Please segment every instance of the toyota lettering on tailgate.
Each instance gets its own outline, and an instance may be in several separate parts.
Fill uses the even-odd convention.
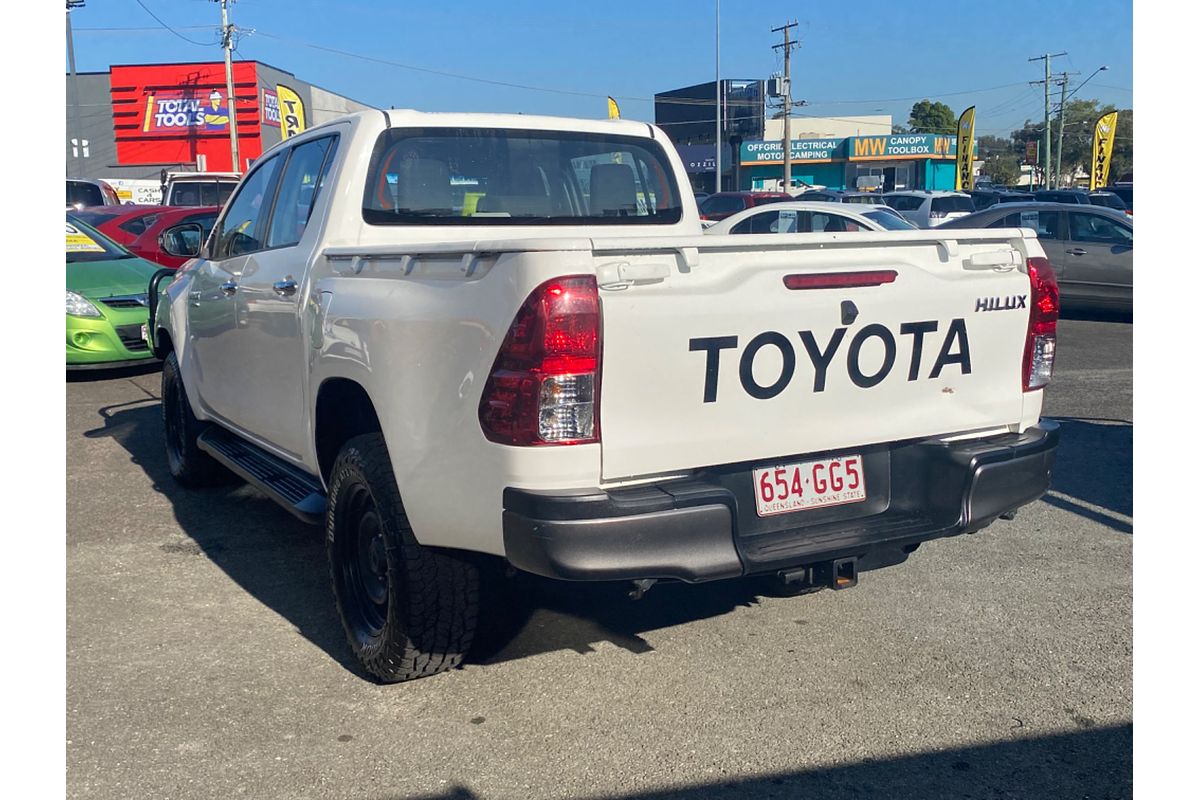
[[[835,359],[841,357],[850,380],[858,387],[871,388],[884,381],[896,366],[899,342],[908,348],[907,382],[921,379],[926,336],[939,333],[939,322],[934,320],[901,323],[897,334],[883,324],[867,324],[851,337],[848,345],[843,348],[849,328],[839,327],[822,343],[811,330],[798,331],[799,342],[814,370],[812,392],[825,391],[828,372]],[[785,334],[777,331],[766,331],[755,336],[747,342],[738,359],[738,372],[742,388],[754,399],[770,399],[784,391],[794,378],[797,361],[797,349]],[[954,318],[941,338],[939,350],[925,378],[936,380],[947,367],[958,366],[964,376],[971,373],[970,353],[965,319]],[[716,403],[722,351],[739,349],[739,336],[692,337],[689,341],[689,351],[705,353],[704,403]],[[775,382],[765,385],[758,383],[753,372],[755,358],[766,348],[776,348],[782,357],[782,370]],[[883,347],[883,361],[870,375],[865,372],[861,362],[862,349],[875,339]]]

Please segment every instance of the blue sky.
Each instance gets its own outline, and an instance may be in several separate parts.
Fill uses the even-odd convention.
[[[231,5],[231,19],[244,30],[237,49],[240,57],[264,61],[326,88],[373,105],[461,111],[507,111],[593,117],[605,116],[604,94],[619,96],[624,118],[653,120],[653,93],[708,80],[714,76],[714,2],[702,0],[610,0],[606,3],[530,0],[415,3],[321,0],[239,0]],[[1078,72],[1076,82],[1107,64],[1076,96],[1132,108],[1132,8],[1130,0],[1005,0],[1001,2],[906,3],[890,1],[758,3],[727,0],[721,3],[721,61],[724,78],[763,78],[782,68],[770,29],[794,18],[802,47],[793,54],[794,97],[812,104],[799,112],[825,116],[888,113],[903,124],[915,99],[943,100],[956,111],[977,105],[977,134],[1004,134],[1043,114],[1042,89],[1026,82],[1042,78],[1042,62],[1027,62],[1032,55],[1068,51],[1053,63],[1054,71]],[[135,0],[93,0],[72,15],[78,70],[104,70],[111,64],[220,59],[220,47],[188,43],[162,28]],[[216,41],[220,9],[210,0],[142,0],[143,4],[182,35],[197,42]],[[315,49],[313,45],[435,71],[558,91],[536,91],[434,74]],[[97,28],[136,28],[140,30],[88,30]]]

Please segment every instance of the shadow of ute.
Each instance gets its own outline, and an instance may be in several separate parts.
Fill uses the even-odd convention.
[[[333,606],[322,530],[299,522],[271,500],[232,478],[228,486],[187,490],[174,481],[168,469],[162,437],[161,405],[156,401],[139,401],[100,409],[104,425],[83,434],[91,438],[111,438],[121,445],[152,480],[154,489],[170,500],[177,524],[190,541],[166,541],[159,546],[167,553],[205,555],[241,587],[292,624],[300,633],[345,667],[363,676],[349,648]]]
[[[169,500],[180,529],[191,541],[169,541],[160,546],[169,553],[205,555],[247,592],[292,624],[298,632],[342,665],[361,677],[369,678],[351,652],[334,607],[322,529],[303,524],[272,501],[239,481],[217,488],[184,489],[169,474],[162,438],[161,405],[153,399],[100,408],[104,424],[84,434],[91,438],[111,438],[122,446],[151,479],[155,489]],[[481,617],[475,645],[466,663],[492,664],[558,650],[589,653],[597,642],[606,641],[638,654],[652,649],[640,633],[718,615],[757,603],[754,582],[736,581],[694,586],[678,584],[657,586],[640,602],[626,597],[627,584],[568,584],[524,574],[505,579],[500,559],[480,558],[484,580]]]
[[[1132,450],[1133,426],[1129,421],[1058,417],[1061,437],[1056,455],[1050,491],[1043,499],[1047,503],[1091,519],[1123,533],[1132,533],[1133,496],[1132,489]]]
[[[1066,799],[1115,800],[1132,797],[1132,724],[1115,726],[857,763],[729,781],[635,793],[579,796],[596,800],[726,800],[749,798],[884,798],[888,800],[930,800],[940,798],[968,800],[1039,800]],[[490,800],[494,796],[475,792],[461,785],[435,795],[383,795],[378,800]]]

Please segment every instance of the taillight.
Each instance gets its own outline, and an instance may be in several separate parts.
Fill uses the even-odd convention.
[[[1050,382],[1054,361],[1056,342],[1056,326],[1060,309],[1059,290],[1051,264],[1046,258],[1036,257],[1028,260],[1029,277],[1031,286],[1031,303],[1023,365],[1025,391],[1041,389]]]
[[[487,439],[510,445],[579,444],[599,441],[599,403],[601,342],[599,300],[595,276],[568,276],[547,281],[535,289],[520,308],[501,347],[484,388],[479,410],[480,423]]]

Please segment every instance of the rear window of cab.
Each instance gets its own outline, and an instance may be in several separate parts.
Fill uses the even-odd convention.
[[[672,224],[682,219],[682,207],[672,168],[660,143],[646,138],[564,131],[470,128],[407,128],[383,131],[375,145],[364,190],[362,215],[367,223],[377,225],[497,225]]]

